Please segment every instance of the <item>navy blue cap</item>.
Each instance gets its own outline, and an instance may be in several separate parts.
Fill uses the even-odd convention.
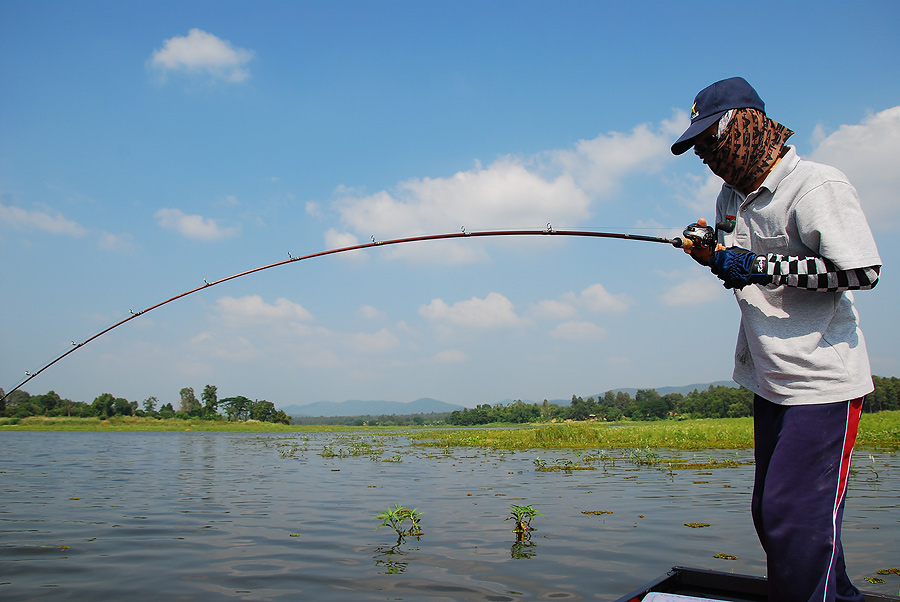
[[[715,83],[700,91],[695,98],[691,111],[691,125],[671,147],[672,154],[681,155],[694,145],[693,139],[708,128],[730,109],[749,108],[757,109],[765,113],[764,103],[754,89],[747,81],[740,77],[733,77]]]

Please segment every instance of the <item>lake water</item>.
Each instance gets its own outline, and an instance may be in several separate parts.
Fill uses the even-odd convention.
[[[677,564],[762,575],[766,564],[748,515],[753,467],[669,469],[635,463],[618,450],[607,450],[604,462],[599,450],[493,452],[479,449],[412,447],[403,436],[346,437],[330,434],[305,435],[186,432],[173,433],[0,432],[0,598],[7,600],[368,600],[443,601],[613,600]],[[857,452],[845,514],[843,539],[852,578],[864,591],[897,594],[900,575],[883,575],[884,585],[863,582],[878,570],[900,566],[900,463],[896,454]],[[423,535],[402,540],[372,517],[396,504],[420,510]],[[532,505],[538,512],[530,539],[518,542],[508,518],[511,504]],[[750,450],[659,453],[695,462],[752,459]],[[536,471],[536,456],[551,465],[568,460],[595,470]],[[692,529],[684,523],[709,524]]]

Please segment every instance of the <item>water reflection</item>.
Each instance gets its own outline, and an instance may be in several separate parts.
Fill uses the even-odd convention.
[[[531,532],[520,532],[516,534],[516,539],[510,549],[510,557],[513,559],[530,559],[536,556],[536,546],[535,542],[531,540]]]
[[[402,542],[398,541],[396,545],[388,548],[384,547],[376,547],[375,566],[385,570],[379,572],[379,574],[397,574],[405,572],[406,568],[409,563],[399,560],[407,553],[402,550]]]

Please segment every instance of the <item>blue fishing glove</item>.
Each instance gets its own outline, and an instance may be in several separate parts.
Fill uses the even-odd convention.
[[[727,249],[714,252],[709,262],[710,269],[719,279],[723,280],[725,288],[732,289],[741,289],[749,284],[758,284],[764,285],[772,283],[772,277],[767,272],[768,262],[765,255],[757,255],[750,251],[739,247],[731,247]]]

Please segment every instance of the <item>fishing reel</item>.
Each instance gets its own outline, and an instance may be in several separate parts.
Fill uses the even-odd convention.
[[[684,241],[682,246],[697,250],[706,249],[715,249],[717,243],[716,230],[707,224],[702,226],[695,222],[687,226],[683,231]]]

